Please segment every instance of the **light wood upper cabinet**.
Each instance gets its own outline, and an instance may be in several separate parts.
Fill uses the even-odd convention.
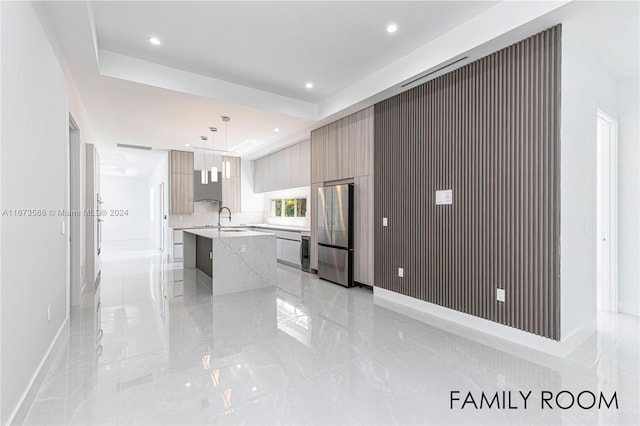
[[[310,141],[306,141],[300,144],[299,143],[300,148],[299,159],[300,169],[298,177],[297,186],[300,187],[309,185],[311,181],[310,180]]]
[[[169,170],[170,190],[169,194],[170,202],[170,214],[191,214],[194,210],[194,189],[193,185],[194,163],[194,154],[191,152],[177,151],[169,151]]]
[[[265,192],[264,187],[264,179],[260,178],[263,177],[265,173],[264,169],[265,167],[265,162],[258,160],[253,161],[254,175],[253,174],[254,180],[254,193],[260,193]]]
[[[297,144],[292,146],[288,153],[290,166],[290,181],[293,187],[298,187],[303,185],[300,185],[301,161],[301,144]]]
[[[193,176],[194,170],[194,156],[193,152],[183,152],[182,159],[182,164],[183,174],[187,175],[188,174],[192,176]]]
[[[311,267],[317,270],[317,197],[317,188],[323,186],[325,182],[350,179],[354,184],[354,277],[355,281],[374,286],[374,278],[373,250],[374,228],[373,218],[374,206],[373,175],[374,115],[373,106],[315,130],[311,134],[310,149],[311,205]]]
[[[311,166],[311,182],[316,183],[344,179],[373,174],[373,106],[315,130],[311,134]]]
[[[358,282],[373,285],[374,281],[374,210],[373,206],[374,192],[374,175],[359,176],[354,179],[354,276],[354,280]]]
[[[286,189],[307,186],[310,184],[310,156],[309,141],[305,141],[269,155],[254,161],[254,192],[259,193]]]

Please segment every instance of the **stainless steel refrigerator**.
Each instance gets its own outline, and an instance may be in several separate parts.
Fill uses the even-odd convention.
[[[318,241],[318,277],[348,287],[353,286],[353,207],[354,189],[353,184],[343,184],[318,188],[317,199],[318,213],[317,217]]]

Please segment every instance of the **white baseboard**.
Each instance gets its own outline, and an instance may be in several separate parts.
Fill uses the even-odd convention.
[[[620,301],[618,303],[618,311],[621,313],[629,314],[631,315],[640,316],[640,305],[632,303]]]
[[[15,418],[18,413],[21,409],[23,404],[25,401],[42,370],[58,341],[60,336],[65,328],[69,322],[69,317],[67,316],[61,325],[54,338],[42,359],[32,377],[27,387],[24,391],[19,400],[16,406],[12,412],[6,424],[9,425],[13,424]]]
[[[596,330],[596,321],[594,320],[560,341],[556,341],[521,330],[434,304],[374,286],[374,302],[401,312],[422,321],[455,333],[467,338],[486,344],[497,344],[502,349],[508,350],[513,349],[513,344],[525,347],[532,350],[557,357],[564,358]]]

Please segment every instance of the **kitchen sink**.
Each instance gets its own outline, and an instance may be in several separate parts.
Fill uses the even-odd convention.
[[[220,229],[221,232],[248,232],[244,229]]]

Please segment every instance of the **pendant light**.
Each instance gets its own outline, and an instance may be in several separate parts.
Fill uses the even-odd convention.
[[[209,183],[208,174],[207,170],[201,170],[201,183],[203,184],[207,184]]]
[[[213,182],[218,182],[218,170],[216,166],[212,166],[210,170],[211,172],[211,177],[210,181]],[[215,140],[215,135],[217,132],[217,128],[215,127],[209,127],[210,133],[211,131],[214,135],[214,140],[213,145],[214,149],[216,145]]]
[[[230,162],[228,161],[223,161],[222,166],[222,177],[225,178],[230,178],[231,174],[231,169]],[[221,116],[222,121],[225,123],[225,150],[228,151],[228,124],[230,121],[230,117],[226,116]]]

